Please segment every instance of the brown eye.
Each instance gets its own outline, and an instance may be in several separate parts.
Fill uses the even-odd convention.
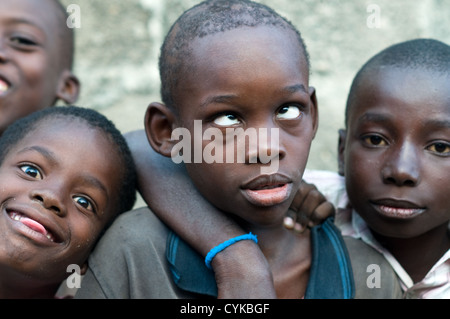
[[[386,145],[386,141],[381,137],[377,135],[371,135],[363,138],[364,142],[365,142],[370,145],[377,146],[384,146]]]
[[[428,147],[428,150],[441,154],[449,154],[450,156],[450,145],[445,143],[435,143]]]

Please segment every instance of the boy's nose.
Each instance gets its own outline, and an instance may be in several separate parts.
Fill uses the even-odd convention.
[[[382,170],[382,177],[384,182],[388,184],[394,184],[398,186],[416,186],[420,178],[420,159],[416,153],[414,147],[410,145],[402,145],[397,149],[393,150],[386,161]]]
[[[61,200],[60,199],[60,195],[55,190],[49,189],[37,189],[32,191],[30,195],[32,200],[38,202],[45,208],[52,211],[60,217],[65,216],[66,210]]]
[[[281,160],[285,156],[285,152],[281,145],[280,140],[280,133],[278,128],[274,127],[270,128],[258,128],[257,140],[253,143],[250,141],[247,154],[246,163],[251,163],[268,164],[275,160]]]

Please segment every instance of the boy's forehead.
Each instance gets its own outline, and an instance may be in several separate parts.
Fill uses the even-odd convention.
[[[36,26],[46,33],[54,37],[57,32],[63,27],[62,22],[65,21],[62,10],[58,7],[58,3],[54,0],[0,0],[0,16],[3,20],[7,20],[19,23],[24,23]]]
[[[416,106],[420,105],[429,112],[439,112],[450,115],[450,87],[448,84],[450,80],[450,75],[443,73],[415,67],[383,67],[366,72],[360,80],[349,111],[349,117],[354,113],[359,114],[362,109],[378,106],[390,106],[385,109],[400,107]]]
[[[303,66],[307,67],[308,63],[297,37],[292,30],[279,27],[269,26],[244,27],[224,31],[192,40],[190,46],[198,59],[203,63],[203,56],[210,57],[214,55],[224,58],[235,59],[239,57],[253,54],[255,57],[261,54],[264,55],[264,51],[275,53],[278,50],[279,54],[273,56],[272,59],[285,59],[285,63],[299,63]],[[288,58],[286,53],[291,53]]]

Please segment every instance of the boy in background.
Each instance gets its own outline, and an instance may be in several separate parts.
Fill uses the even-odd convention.
[[[337,213],[337,221],[344,233],[361,239],[382,253],[392,266],[401,280],[405,298],[450,298],[450,206],[449,202],[450,176],[450,46],[434,39],[417,39],[400,43],[387,48],[369,60],[356,75],[349,94],[346,111],[346,129],[340,132],[339,154],[340,172],[345,178],[345,187],[352,212]]]
[[[69,104],[74,103],[78,97],[80,84],[77,78],[72,72],[72,68],[74,52],[74,31],[66,26],[67,15],[61,4],[55,0],[1,0],[0,5],[0,136],[7,127],[15,121],[35,111],[40,110],[54,104],[59,100]]]

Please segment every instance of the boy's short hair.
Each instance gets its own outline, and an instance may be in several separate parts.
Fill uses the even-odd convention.
[[[357,74],[354,79],[348,96],[345,115],[345,123],[347,124],[349,110],[354,101],[355,95],[359,87],[361,80],[365,75],[374,70],[378,70],[384,67],[404,69],[420,69],[434,72],[445,75],[450,75],[450,46],[440,41],[433,39],[414,39],[393,45],[381,51],[364,64]]]
[[[218,33],[236,29],[241,27],[272,26],[281,28],[293,31],[298,38],[299,44],[307,61],[308,69],[310,67],[309,56],[304,42],[299,31],[292,23],[269,7],[257,2],[245,0],[211,0],[204,1],[185,11],[175,22],[170,29],[161,48],[161,53],[159,61],[159,65],[161,81],[161,97],[164,104],[170,108],[174,108],[174,99],[173,92],[177,88],[178,82],[182,77],[182,74],[187,74],[191,65],[188,61],[191,55],[190,43],[195,39]]]
[[[113,144],[117,146],[117,153],[120,159],[123,168],[123,172],[117,198],[116,213],[124,212],[132,209],[136,199],[136,172],[134,162],[126,140],[113,123],[103,115],[93,109],[83,108],[75,106],[62,106],[58,107],[51,107],[38,111],[18,120],[8,127],[0,139],[0,166],[13,146],[17,145],[21,140],[33,132],[40,123],[50,118],[68,118],[77,119],[85,122],[92,127],[105,133]],[[105,154],[107,158],[111,154]]]

